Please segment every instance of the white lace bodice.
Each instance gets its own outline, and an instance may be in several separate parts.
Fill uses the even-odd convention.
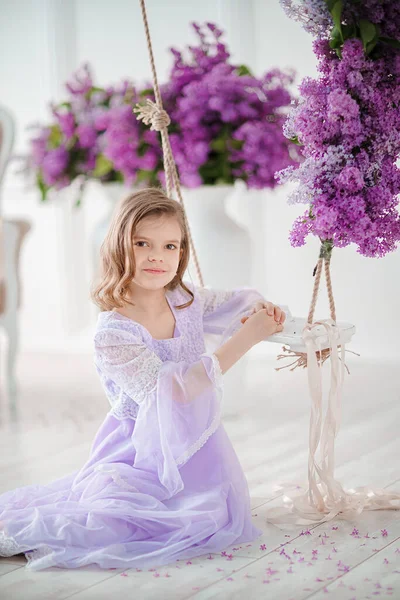
[[[240,318],[260,296],[255,290],[215,290],[197,287],[190,283],[184,282],[194,292],[194,300],[189,307],[180,310],[175,307],[188,302],[189,295],[181,288],[165,293],[176,321],[175,335],[172,339],[154,339],[144,326],[116,312],[107,311],[100,314],[95,338],[95,366],[111,406],[110,414],[119,419],[129,418],[136,419],[139,407],[156,389],[158,376],[162,365],[167,362],[192,364],[206,353],[204,338],[205,326],[212,332],[219,332],[236,324],[240,327]]]

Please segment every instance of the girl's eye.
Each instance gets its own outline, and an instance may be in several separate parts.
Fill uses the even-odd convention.
[[[147,242],[143,241],[139,241],[134,244],[140,247],[143,247],[142,244],[147,244]],[[171,243],[172,244],[167,244],[167,247],[172,250],[176,249],[177,248],[176,245]]]

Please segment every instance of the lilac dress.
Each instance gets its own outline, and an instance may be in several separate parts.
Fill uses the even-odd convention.
[[[221,344],[241,326],[240,320],[262,296],[251,288],[222,291],[198,288],[185,282],[195,294],[195,301],[188,308],[176,309],[177,305],[187,302],[189,297],[181,287],[167,292],[166,297],[176,320],[174,338],[155,340],[144,326],[111,310],[100,313],[94,339],[95,365],[111,407],[93,441],[88,459],[81,469],[45,485],[30,485],[0,494],[0,557],[25,552],[28,569],[41,570],[49,567],[76,568],[95,563],[102,568],[147,568],[165,565],[177,560],[222,551],[230,545],[252,541],[263,533],[252,524],[248,485],[234,449],[221,422],[221,403],[223,395],[223,379],[218,360],[214,354],[206,351],[204,333],[213,333]]]

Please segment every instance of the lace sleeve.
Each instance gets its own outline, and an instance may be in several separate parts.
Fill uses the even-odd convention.
[[[256,302],[260,301],[265,302],[265,298],[256,289],[245,287],[228,290],[212,289],[197,287],[196,292],[202,306],[203,316],[203,327],[204,333],[216,334],[220,336],[219,343],[221,343],[227,339],[242,326],[241,317],[249,315]]]
[[[123,401],[121,395],[125,394],[136,403],[140,404],[155,390],[159,371],[163,363],[142,341],[131,332],[113,326],[109,326],[95,335],[95,364],[102,373],[119,387],[119,402]]]
[[[228,290],[212,289],[201,287],[196,287],[196,293],[200,299],[202,305],[203,311],[203,316],[206,317],[213,313],[215,311],[222,305],[229,300],[236,294],[236,290]]]
[[[195,361],[162,361],[140,338],[135,331],[125,329],[126,324],[109,321],[95,336],[95,363],[110,387],[110,397],[115,404],[112,414],[116,415],[117,407],[119,418],[137,418],[131,438],[135,451],[135,467],[155,475],[171,495],[176,494],[183,485],[179,470],[192,456],[202,448],[217,430],[221,422],[222,374],[218,359],[214,354],[204,353]],[[132,410],[135,404],[138,408],[136,415]]]

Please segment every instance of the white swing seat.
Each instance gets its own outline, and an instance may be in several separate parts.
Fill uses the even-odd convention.
[[[293,351],[306,353],[307,349],[302,334],[307,322],[307,318],[296,317],[292,316],[287,306],[280,307],[286,312],[286,318],[283,330],[268,337],[265,341],[276,343],[289,346]],[[338,322],[337,326],[340,332],[341,340],[343,344],[348,344],[351,340],[356,331],[355,326],[350,323],[344,322]],[[313,331],[316,337],[318,346],[321,350],[329,348],[329,342],[326,330],[322,325],[316,325]]]

